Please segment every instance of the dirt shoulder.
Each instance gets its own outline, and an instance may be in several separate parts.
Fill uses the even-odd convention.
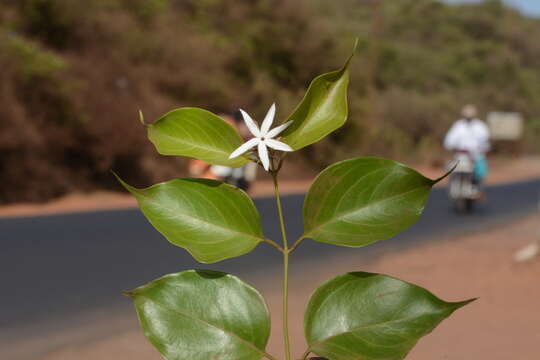
[[[458,311],[431,334],[422,339],[407,358],[417,360],[505,360],[509,359],[530,360],[538,359],[538,345],[540,341],[540,312],[537,307],[540,296],[540,258],[535,258],[527,262],[517,263],[513,258],[516,251],[538,240],[539,216],[535,214],[510,224],[501,225],[482,232],[436,242],[378,257],[368,264],[359,263],[355,253],[363,250],[357,248],[345,257],[317,259],[312,262],[292,263],[290,303],[290,322],[291,336],[295,358],[305,350],[302,326],[303,309],[313,289],[329,278],[350,271],[364,271],[385,273],[428,288],[436,295],[450,302],[477,297],[477,301]],[[106,360],[110,359],[159,360],[160,356],[144,338],[136,322],[134,313],[129,315],[129,324],[112,332],[103,333],[103,327],[109,328],[120,321],[117,310],[111,310],[106,314],[84,324],[84,328],[54,335],[58,345],[46,352],[30,351],[38,344],[29,340],[19,346],[26,350],[26,360]],[[280,274],[276,272],[254,284],[266,297],[273,315],[271,340],[268,347],[269,352],[281,358],[281,321]],[[42,343],[53,338],[49,334],[39,338]]]
[[[71,212],[131,208],[136,207],[136,202],[130,195],[123,193],[100,191],[91,193],[74,193],[45,204],[22,203],[4,206],[0,206],[0,217],[35,216]],[[511,159],[490,159],[490,174],[487,180],[487,184],[497,184],[518,181],[540,177],[540,156]],[[288,179],[281,181],[280,188],[283,194],[299,193],[306,192],[314,178],[299,177],[295,179]],[[255,197],[268,196],[273,194],[273,185],[269,178],[264,177],[256,182],[249,193]],[[443,169],[424,165],[410,165],[429,178],[439,178],[443,173]]]

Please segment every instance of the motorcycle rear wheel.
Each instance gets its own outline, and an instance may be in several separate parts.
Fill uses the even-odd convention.
[[[473,199],[465,198],[461,198],[459,199],[455,199],[454,202],[454,210],[458,213],[464,214],[473,212],[475,204],[475,200]]]

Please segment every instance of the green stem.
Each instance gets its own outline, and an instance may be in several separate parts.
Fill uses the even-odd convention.
[[[302,356],[302,360],[306,360],[309,355],[311,352],[309,348],[308,347],[308,351],[307,349],[306,351]]]
[[[263,356],[270,360],[276,360],[278,359],[273,356],[267,353],[263,353],[265,354]]]
[[[288,249],[289,253],[292,253],[300,244],[305,238],[304,236],[302,237],[301,237],[295,241],[293,245]]]
[[[271,239],[263,238],[263,241],[268,243],[273,246],[279,251],[282,252],[284,251],[283,248],[276,243],[272,240]]]
[[[283,285],[283,334],[285,353],[286,360],[291,360],[289,336],[288,325],[288,275],[289,255],[288,242],[286,236],[284,221],[281,203],[278,183],[277,178],[277,172],[272,172],[272,177],[274,185],[274,189],[278,210],[283,242],[283,256],[284,262]]]

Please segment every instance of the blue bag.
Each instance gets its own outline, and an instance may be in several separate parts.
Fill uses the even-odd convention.
[[[480,181],[481,181],[487,176],[488,172],[488,165],[487,161],[485,157],[481,157],[475,161],[474,174],[475,178]]]

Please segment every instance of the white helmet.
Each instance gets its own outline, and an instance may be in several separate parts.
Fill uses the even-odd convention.
[[[464,106],[462,110],[462,116],[468,119],[471,119],[476,117],[477,115],[477,109],[474,105],[470,104],[468,104]]]

